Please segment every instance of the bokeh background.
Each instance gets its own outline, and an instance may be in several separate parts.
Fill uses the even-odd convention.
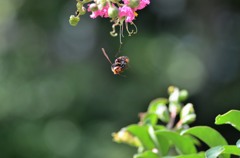
[[[126,33],[120,53],[120,55],[128,55],[131,61],[130,68],[125,72],[126,77],[114,76],[110,69],[110,65],[101,52],[103,46],[112,60],[119,48],[119,39],[110,37],[111,25],[108,19],[90,19],[88,14],[82,17],[78,27],[71,27],[68,22],[69,16],[75,12],[75,0],[40,1],[26,0],[0,0],[0,158],[124,158],[131,157],[136,150],[132,148],[112,142],[111,133],[117,131],[122,127],[138,121],[138,113],[146,111],[149,102],[156,97],[167,97],[167,86],[173,85],[190,90],[190,101],[195,105],[197,116],[196,125],[208,125],[217,129],[233,144],[240,137],[236,130],[229,126],[214,126],[214,119],[217,114],[226,112],[231,109],[240,109],[240,0],[213,0],[209,1],[195,0],[151,0],[151,5],[139,12],[136,22],[139,33],[129,38]]]

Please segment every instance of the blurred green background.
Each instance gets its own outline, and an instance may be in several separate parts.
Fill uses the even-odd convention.
[[[129,38],[126,33],[120,55],[127,55],[130,59],[130,67],[124,74],[128,77],[114,76],[110,69],[110,65],[101,52],[102,46],[106,50],[112,61],[119,47],[119,39],[110,36],[111,26],[108,19],[90,19],[89,14],[82,17],[78,27],[71,27],[68,22],[69,16],[75,12],[75,0],[68,0],[49,1],[17,0],[0,0],[0,158],[131,158],[135,150],[124,145],[120,145],[112,142],[111,133],[118,130],[122,127],[138,121],[138,113],[146,110],[150,101],[158,96],[167,97],[167,86],[174,85],[190,90],[190,101],[195,105],[197,116],[196,125],[209,125],[219,130],[231,143],[235,143],[239,135],[231,126],[214,126],[214,119],[217,114],[226,112],[231,109],[240,109],[240,0],[214,0],[210,1],[194,0],[152,0],[151,5],[141,11],[135,23],[138,27],[139,33]]]

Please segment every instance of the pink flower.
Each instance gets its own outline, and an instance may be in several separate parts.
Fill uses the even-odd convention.
[[[108,14],[108,10],[109,6],[107,5],[105,6],[104,6],[102,10],[99,10],[92,12],[93,13],[89,16],[94,19],[98,17],[99,16],[107,18],[109,17]],[[88,11],[91,12],[90,8],[88,8]]]
[[[120,18],[125,17],[126,18],[125,21],[127,22],[131,22],[135,19],[134,10],[133,12],[132,8],[129,7],[125,5],[123,7],[119,7],[119,16]]]
[[[150,4],[150,0],[140,0],[140,3],[138,7],[134,9],[139,10],[140,10],[144,8],[148,5]]]

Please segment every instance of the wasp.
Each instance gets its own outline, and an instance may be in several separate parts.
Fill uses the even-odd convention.
[[[104,55],[110,63],[111,64],[111,68],[112,72],[116,75],[118,75],[123,72],[124,72],[124,70],[128,68],[129,58],[126,56],[121,56],[115,59],[114,63],[112,63],[104,49],[103,47],[102,50],[102,51]]]

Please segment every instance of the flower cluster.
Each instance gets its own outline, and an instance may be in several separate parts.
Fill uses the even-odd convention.
[[[90,17],[94,19],[98,17],[106,18],[110,18],[111,22],[113,22],[112,28],[114,29],[109,33],[113,36],[117,36],[118,34],[115,29],[116,26],[119,26],[120,38],[120,40],[122,35],[123,37],[123,30],[124,24],[125,24],[127,32],[128,32],[129,36],[137,32],[137,30],[136,26],[133,22],[137,16],[137,11],[142,9],[146,7],[146,6],[150,4],[150,0],[77,0],[77,4],[76,6],[77,8],[76,15],[71,15],[69,21],[72,26],[76,26],[80,20],[80,16],[86,13],[86,10],[91,13]],[[135,30],[129,31],[128,26],[128,24],[135,26]]]

